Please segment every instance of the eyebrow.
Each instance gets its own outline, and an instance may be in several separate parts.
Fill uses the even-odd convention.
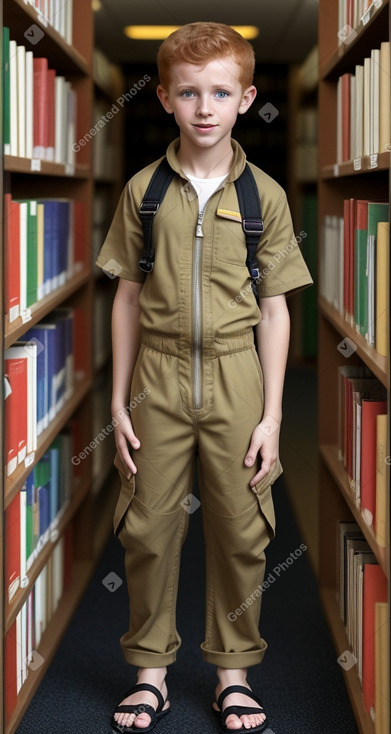
[[[222,84],[217,84],[212,86],[212,89],[218,90],[224,88],[231,89],[233,88],[232,84],[228,83],[220,83]],[[183,87],[187,89],[198,89],[197,85],[191,84],[181,83],[177,85],[177,89]]]

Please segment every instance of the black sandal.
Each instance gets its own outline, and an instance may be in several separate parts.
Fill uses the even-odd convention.
[[[170,705],[167,709],[163,710],[165,702],[159,690],[153,685],[146,683],[141,683],[135,685],[132,689],[125,694],[124,699],[136,692],[143,690],[152,692],[158,700],[158,706],[156,710],[150,705],[141,703],[130,705],[125,704],[117,706],[113,714],[111,721],[111,725],[114,730],[120,734],[134,734],[142,732],[149,732],[153,729],[160,719],[171,711]],[[151,718],[151,723],[147,727],[127,726],[119,724],[114,718],[115,713],[147,713]]]
[[[229,729],[225,723],[228,716],[234,714],[239,717],[245,715],[265,713],[263,707],[261,700],[249,689],[240,685],[233,685],[224,689],[219,696],[217,702],[219,710],[215,709],[212,705],[213,712],[218,716],[224,732],[238,732],[245,731],[251,733],[264,731],[268,726],[268,722],[267,718],[259,725],[246,730],[243,724],[241,729]],[[232,693],[242,693],[254,700],[258,705],[258,707],[238,706],[229,706],[222,713],[222,704],[225,698]]]

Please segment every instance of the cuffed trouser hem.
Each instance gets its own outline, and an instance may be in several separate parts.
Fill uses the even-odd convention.
[[[176,650],[161,654],[143,651],[128,649],[124,649],[123,654],[126,662],[135,666],[144,668],[165,667],[175,662],[176,658]]]
[[[203,657],[205,661],[216,665],[220,667],[229,669],[244,668],[250,667],[259,663],[262,661],[268,646],[265,640],[261,639],[261,646],[259,650],[245,652],[231,653],[227,653],[209,650],[205,648],[204,643],[201,646]]]

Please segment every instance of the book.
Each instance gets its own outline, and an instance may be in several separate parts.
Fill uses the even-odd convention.
[[[380,81],[379,79],[380,88],[379,92],[380,98],[379,142],[379,152],[389,151],[391,148],[391,126],[390,103],[391,105],[389,86],[390,54],[390,41],[381,43],[380,49]]]
[[[365,334],[366,339],[371,346],[375,346],[376,317],[375,314],[376,292],[376,265],[377,243],[377,231],[379,222],[388,223],[389,209],[388,203],[384,202],[368,202],[367,243],[367,265],[366,270],[368,281],[368,304],[367,308],[368,316],[368,328]]]
[[[5,511],[5,587],[7,602],[10,604],[20,586],[20,499],[17,493]]]
[[[4,201],[4,211],[5,219],[4,234],[6,290],[5,293],[5,309],[11,324],[19,316],[20,308],[20,223],[19,204],[11,199],[11,194],[5,194]]]
[[[387,472],[386,468],[387,452],[387,415],[381,413],[376,416],[376,484],[375,491],[376,495],[375,504],[375,525],[376,539],[379,547],[383,548],[387,547],[389,540],[387,533],[387,520],[389,508],[389,498],[387,484]]]
[[[364,567],[363,604],[363,672],[362,685],[365,709],[374,719],[375,693],[375,605],[379,602],[387,602],[387,580],[380,566],[367,564]]]
[[[48,60],[43,57],[34,57],[33,68],[33,74],[34,86],[33,90],[34,100],[34,116],[33,127],[34,131],[33,144],[33,158],[45,159],[48,142],[48,116],[47,112],[48,108]]]
[[[387,401],[383,400],[369,399],[363,398],[362,403],[362,421],[361,444],[361,511],[368,526],[373,526],[373,522],[376,515],[376,466],[377,446],[376,423],[377,416],[387,412]]]
[[[383,356],[389,357],[389,308],[388,304],[389,284],[389,222],[379,221],[377,229],[377,247],[376,270],[376,316],[375,343],[376,351]]]
[[[375,734],[387,734],[390,730],[390,715],[389,711],[390,701],[390,678],[388,661],[389,639],[389,611],[388,604],[384,602],[379,602],[375,604]]]
[[[355,286],[354,313],[356,330],[364,336],[368,329],[368,285],[367,262],[367,239],[368,217],[368,201],[362,200],[356,201],[355,254],[354,261],[355,273],[354,278]]]
[[[5,431],[7,438],[7,445],[6,468],[7,476],[10,476],[16,468],[18,464],[25,460],[27,449],[27,416],[28,408],[27,387],[28,383],[27,372],[27,354],[25,351],[22,357],[15,357],[15,351],[12,347],[5,351],[5,371],[8,381],[8,387],[7,396],[5,400]]]
[[[8,27],[3,26],[2,60],[3,76],[3,131],[4,155],[10,155],[11,151],[10,109],[11,102],[10,97],[10,31]]]

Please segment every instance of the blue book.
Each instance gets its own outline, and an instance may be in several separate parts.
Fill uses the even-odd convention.
[[[43,286],[44,295],[48,295],[53,289],[54,266],[53,255],[53,243],[55,235],[54,231],[55,223],[55,214],[52,200],[44,199],[37,202],[44,204],[44,288]]]
[[[47,349],[47,340],[45,331],[38,326],[30,329],[23,336],[23,342],[30,341],[36,344],[37,348],[37,393],[36,410],[37,432],[37,436],[39,436],[47,425],[45,425],[45,416],[48,415],[48,398],[46,386],[47,360],[48,356]]]
[[[61,506],[60,499],[60,438],[58,435],[49,448],[50,460],[50,522],[53,523],[57,516]]]

